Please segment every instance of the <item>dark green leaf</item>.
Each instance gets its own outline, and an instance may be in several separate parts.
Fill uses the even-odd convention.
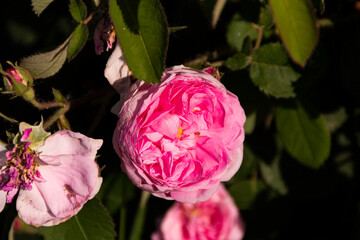
[[[9,238],[9,232],[11,228],[13,222],[16,216],[17,216],[16,203],[14,200],[11,204],[7,204],[1,213],[0,222],[0,240],[8,240]]]
[[[253,55],[253,60],[250,69],[250,76],[253,82],[262,90],[266,93],[271,95],[277,97],[287,98],[295,96],[292,85],[292,82],[294,82],[301,76],[296,72],[291,67],[287,65],[288,59],[287,54],[285,50],[280,43],[272,43],[264,45],[255,51]]]
[[[165,15],[159,1],[155,0],[110,0],[109,5],[109,12],[119,39],[126,61],[135,77],[148,83],[155,83],[160,81],[163,72],[165,68],[165,60],[168,44],[168,26]]]
[[[273,24],[273,20],[271,12],[269,8],[267,7],[263,7],[260,9],[259,22],[259,26],[264,29],[269,29]]]
[[[324,122],[320,115],[312,114],[306,111],[299,101],[291,101],[288,105],[278,106],[276,112],[276,125],[280,135],[287,150],[292,156],[305,165],[314,168],[320,167],[329,156],[330,148],[330,136],[327,130]]]
[[[227,40],[230,46],[234,47],[238,52],[242,51],[244,41],[247,36],[251,39],[249,40],[254,40],[257,38],[258,34],[257,30],[253,27],[252,23],[241,19],[240,15],[235,15],[232,20],[228,27],[227,33],[226,34]]]
[[[87,202],[79,213],[67,221],[58,225],[50,227],[40,227],[39,232],[43,235],[45,240],[67,240],[71,239],[82,240],[113,240],[116,234],[114,230],[114,224],[110,216],[107,212],[105,207],[101,203],[98,199],[95,198]]]
[[[335,131],[345,123],[348,117],[346,113],[346,112],[345,108],[342,107],[333,112],[325,114],[323,114],[323,118],[327,128],[327,130],[331,133],[335,132]]]
[[[39,16],[45,9],[47,6],[55,0],[31,0],[31,5],[33,6],[33,10],[35,13],[35,14]]]
[[[275,190],[279,193],[283,195],[287,194],[288,190],[283,179],[281,175],[280,168],[280,157],[276,157],[274,161],[269,165],[262,161],[260,161],[260,171],[263,178],[264,182]]]
[[[89,33],[87,25],[81,24],[79,24],[73,33],[72,37],[68,46],[68,52],[67,57],[69,61],[71,60],[79,53],[86,43],[88,36]]]
[[[61,68],[66,60],[67,54],[68,43],[71,37],[71,35],[65,42],[55,49],[51,51],[34,55],[20,59],[20,66],[25,68],[32,72],[34,79],[39,79],[46,78],[52,76],[58,72]]]
[[[318,29],[315,20],[314,12],[308,0],[269,0],[269,3],[272,9],[274,20],[276,24],[283,42],[292,59],[301,66],[304,67],[308,59],[312,53],[318,41]]]
[[[254,174],[256,174],[258,163],[262,160],[257,156],[253,153],[253,152],[248,146],[247,144],[244,144],[244,149],[243,153],[244,153],[243,157],[243,161],[240,168],[234,176],[228,183],[233,184],[237,182],[251,178]]]
[[[110,214],[113,214],[120,209],[121,206],[125,206],[129,201],[134,199],[136,189],[134,185],[125,174],[120,174],[112,174],[107,177],[102,184],[100,192],[102,196],[102,201],[108,210]]]
[[[242,210],[249,209],[252,207],[255,201],[258,194],[262,192],[265,188],[265,186],[261,181],[255,180],[243,180],[245,181],[240,181],[232,185],[229,189],[229,191],[238,207]]]
[[[82,23],[85,19],[87,14],[87,10],[86,6],[83,2],[82,0],[70,0],[69,10],[72,16],[78,23]]]
[[[230,69],[234,71],[236,70],[240,70],[246,68],[251,62],[252,58],[241,52],[238,52],[233,56],[229,58],[225,61],[225,65]]]

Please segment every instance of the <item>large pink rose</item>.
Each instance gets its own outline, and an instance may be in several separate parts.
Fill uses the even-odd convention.
[[[116,151],[122,160],[122,168],[135,185],[159,197],[190,203],[208,200],[216,191],[220,182],[229,180],[238,170],[242,162],[243,150],[245,114],[236,96],[228,91],[218,80],[206,72],[180,66],[176,66],[166,70],[160,84],[147,84],[138,81],[132,87],[118,115],[119,119],[113,138],[113,144]]]
[[[93,198],[98,191],[103,180],[99,175],[99,169],[95,161],[97,150],[102,146],[102,140],[98,140],[87,137],[81,134],[65,130],[57,132],[47,138],[42,146],[33,149],[31,143],[27,140],[32,130],[27,128],[24,132],[20,141],[13,149],[6,152],[1,146],[0,151],[0,212],[4,208],[5,202],[10,203],[18,192],[16,207],[20,218],[25,222],[37,226],[51,226],[67,220],[79,212],[83,206],[89,199]]]
[[[159,230],[152,235],[152,240],[239,240],[243,238],[245,229],[244,223],[240,216],[239,212],[231,197],[227,192],[224,186],[222,184],[218,190],[209,200],[202,202],[198,202],[194,204],[176,203],[168,210],[161,223]]]

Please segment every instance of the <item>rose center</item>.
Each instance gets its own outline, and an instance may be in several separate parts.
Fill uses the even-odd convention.
[[[38,169],[38,165],[36,161],[38,158],[38,153],[37,153],[29,147],[30,143],[28,142],[21,142],[15,146],[12,150],[10,150],[6,153],[7,159],[6,164],[2,168],[0,172],[0,189],[4,191],[13,191],[21,187],[27,190],[31,190],[32,188],[31,184],[32,184],[35,178],[41,179],[40,171],[39,173]]]

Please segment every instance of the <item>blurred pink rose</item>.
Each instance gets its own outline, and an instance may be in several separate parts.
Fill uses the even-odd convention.
[[[36,150],[32,149],[31,142],[27,141],[32,129],[26,129],[24,132],[20,141],[12,150],[7,151],[4,156],[4,149],[0,149],[0,211],[2,211],[5,201],[10,204],[17,192],[18,194],[16,205],[19,217],[25,222],[36,226],[52,226],[67,220],[79,212],[82,207],[89,199],[93,198],[98,191],[103,180],[99,175],[99,168],[94,160],[98,149],[102,146],[102,141],[89,138],[81,134],[65,130],[57,132],[46,139],[43,145]]]
[[[160,229],[152,235],[152,240],[239,240],[243,238],[245,229],[244,223],[234,202],[222,184],[216,193],[208,200],[204,202],[199,202],[194,204],[176,203],[168,210],[160,225]]]
[[[122,160],[122,168],[135,185],[159,197],[190,203],[207,200],[215,193],[221,181],[228,181],[238,170],[242,162],[243,150],[245,114],[236,96],[225,89],[221,83],[209,74],[205,72],[180,66],[176,66],[166,70],[162,78],[161,84],[147,84],[138,81],[132,86],[118,115],[119,119],[113,137],[113,144],[116,151]]]

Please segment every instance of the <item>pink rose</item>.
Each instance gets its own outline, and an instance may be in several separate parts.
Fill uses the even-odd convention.
[[[245,114],[236,96],[228,91],[219,81],[206,72],[180,66],[176,66],[166,70],[162,78],[161,84],[150,85],[138,81],[132,87],[118,115],[119,119],[113,137],[113,147],[122,160],[121,165],[123,170],[129,177],[135,185],[159,197],[190,203],[208,200],[216,191],[220,182],[229,180],[238,170],[242,162],[243,150]]]
[[[242,239],[244,235],[245,227],[243,220],[240,217],[239,212],[234,202],[222,184],[218,190],[209,200],[202,202],[198,202],[194,204],[179,203],[175,203],[167,212],[161,223],[159,231],[152,235],[152,240],[238,240]]]
[[[11,203],[17,192],[18,194],[16,205],[19,217],[25,222],[36,226],[52,226],[67,220],[79,212],[84,204],[90,199],[93,198],[98,191],[103,180],[99,175],[99,168],[94,160],[98,150],[102,144],[102,140],[96,140],[85,136],[81,134],[65,130],[57,132],[47,138],[42,146],[34,149],[28,139],[31,133],[32,129],[26,129],[23,133],[21,140],[12,150],[7,151],[4,157],[4,151],[0,151],[0,212],[3,208],[4,202]]]

